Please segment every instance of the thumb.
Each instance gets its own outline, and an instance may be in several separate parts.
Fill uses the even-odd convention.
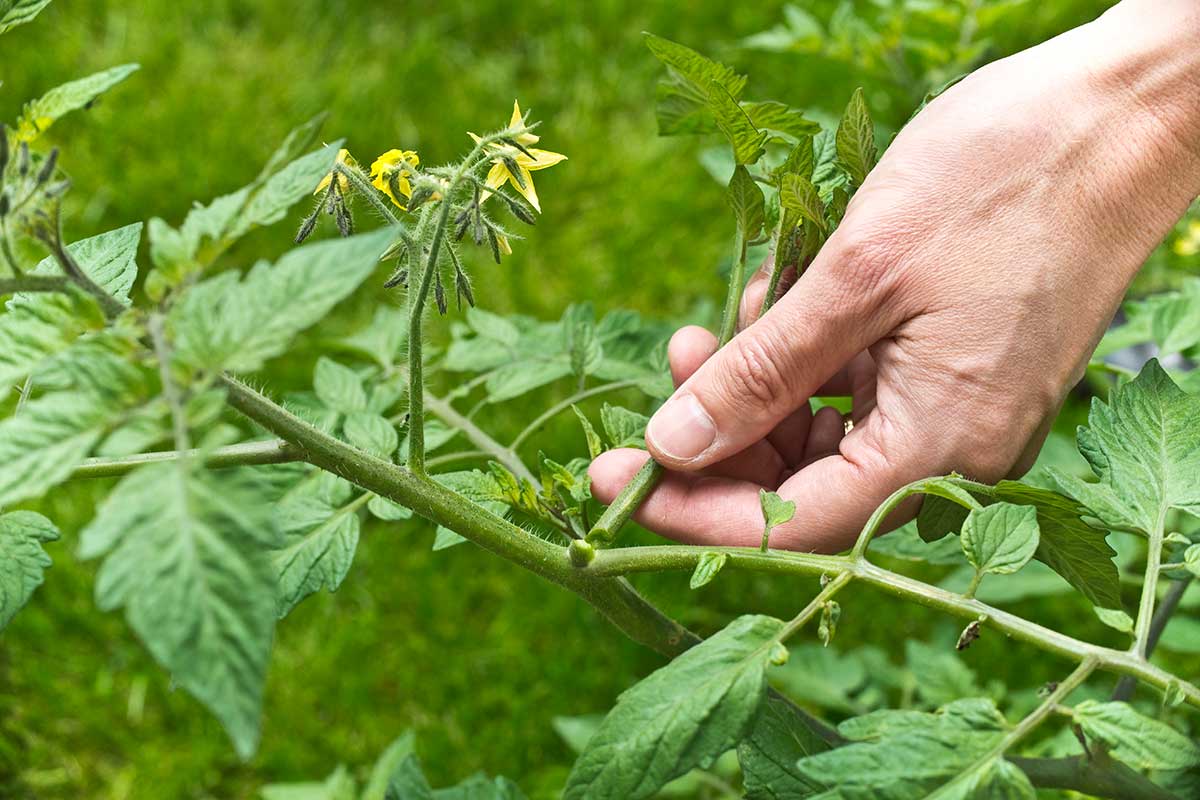
[[[657,461],[672,469],[699,470],[734,454],[766,436],[780,422],[803,403],[854,356],[879,340],[899,322],[885,307],[891,283],[868,259],[858,257],[862,248],[839,244],[836,233],[801,279],[765,316],[743,331],[699,368],[652,417],[646,432],[647,447]]]

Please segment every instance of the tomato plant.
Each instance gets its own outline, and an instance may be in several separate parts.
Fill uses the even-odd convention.
[[[435,550],[469,541],[578,595],[630,637],[671,660],[624,693],[603,720],[563,720],[563,734],[580,752],[563,790],[566,798],[643,798],[684,782],[754,798],[1033,797],[1038,789],[1064,789],[1105,797],[1186,797],[1200,791],[1200,747],[1182,730],[1200,699],[1198,686],[1150,658],[1200,563],[1200,407],[1192,371],[1171,373],[1153,360],[1135,375],[1099,361],[1097,371],[1118,374],[1107,399],[1096,399],[1077,440],[1091,477],[1049,468],[1035,480],[986,485],[958,475],[930,477],[901,488],[876,510],[850,551],[830,555],[774,550],[770,535],[795,509],[765,490],[761,548],[628,545],[622,531],[661,470],[652,462],[603,510],[590,495],[586,464],[606,448],[644,445],[645,415],[607,404],[596,421],[577,404],[619,390],[637,390],[651,400],[669,396],[664,327],[625,310],[597,316],[581,303],[551,322],[477,309],[463,249],[478,247],[500,264],[542,210],[536,173],[566,159],[541,141],[554,136],[514,105],[507,123],[479,136],[458,163],[429,166],[412,150],[388,149],[364,169],[340,140],[316,148],[321,117],[294,129],[247,186],[194,208],[177,226],[157,217],[72,243],[63,240],[62,199],[72,189],[57,151],[39,149],[41,132],[132,74],[131,64],[68,83],[27,104],[16,125],[0,128],[0,295],[0,380],[21,388],[0,428],[0,502],[6,507],[41,497],[68,481],[119,477],[78,537],[78,556],[99,561],[95,592],[100,610],[120,610],[157,662],[219,719],[239,756],[250,758],[258,745],[263,690],[275,626],[310,594],[338,589],[351,570],[364,517],[393,522],[419,515],[438,524]],[[788,277],[804,273],[876,162],[881,145],[862,90],[853,92],[836,124],[823,126],[782,102],[744,100],[747,77],[678,43],[647,34],[647,48],[668,70],[657,94],[660,133],[722,136],[721,174],[731,215],[732,262],[718,338],[732,338],[752,247],[768,245],[774,256],[765,313]],[[812,596],[788,620],[745,613],[703,641],[637,592],[630,575],[688,570],[695,590],[736,569],[783,575]],[[902,668],[879,649],[835,650],[841,592],[865,586],[956,618],[964,625],[956,643],[907,642]],[[310,388],[277,401],[253,376],[364,284],[376,278],[404,293],[406,307],[380,306],[368,326],[336,339],[315,367]],[[1101,621],[1129,637],[1127,648],[1097,645],[1008,611],[987,595],[1040,569],[1088,599]],[[1060,680],[1018,703],[974,684],[952,655],[984,636],[1009,636],[1067,661]],[[411,734],[383,753],[361,795],[344,768],[311,789],[314,797],[522,797],[513,781],[480,777],[435,792],[422,774]],[[41,513],[8,509],[0,518],[0,627],[8,624],[42,582],[59,529]],[[1192,355],[1200,345],[1196,288],[1191,285],[1133,305],[1099,352],[1153,339],[1166,354]],[[222,254],[248,231],[283,219],[311,195],[292,250],[248,270],[222,269]],[[507,443],[489,433],[477,410],[532,397],[559,380],[575,383],[570,398],[530,414],[528,426]],[[518,455],[549,420],[575,411],[585,451],[567,462]],[[931,583],[881,565],[879,559],[954,565],[956,586]],[[925,499],[916,523],[880,539],[889,512],[916,495]],[[34,18],[45,1],[0,2],[0,33]],[[1144,569],[1118,559],[1110,537],[1145,545]],[[427,326],[454,313],[447,349],[427,348]],[[1129,703],[1139,683],[1162,696],[1158,705]],[[1137,608],[1125,609],[1121,581],[1141,583]],[[1113,692],[1096,691],[1100,672],[1121,676]],[[466,451],[443,450],[455,438],[471,443]],[[297,787],[275,786],[266,795],[284,797]],[[821,644],[797,643],[810,627]],[[150,263],[137,263],[143,237]]]

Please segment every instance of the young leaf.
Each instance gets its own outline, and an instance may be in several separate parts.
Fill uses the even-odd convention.
[[[1115,758],[1136,769],[1177,770],[1192,768],[1200,764],[1200,749],[1194,741],[1165,723],[1145,716],[1124,702],[1100,702],[1087,699],[1073,708],[1074,719],[1088,737],[1104,743]]]
[[[367,397],[360,378],[354,371],[322,355],[318,360],[314,374],[314,392],[325,406],[345,414],[351,414],[365,410],[367,403]]]
[[[1114,389],[1106,402],[1094,398],[1086,427],[1078,430],[1079,448],[1100,480],[1096,490],[1111,493],[1112,503],[1126,509],[1138,528],[1147,533],[1161,531],[1163,514],[1173,507],[1200,514],[1200,399],[1184,393],[1155,360],[1151,360],[1135,379]]]
[[[782,187],[783,178],[788,175],[795,175],[807,180],[812,181],[815,164],[814,147],[814,139],[812,135],[807,135],[800,138],[783,163],[772,172],[773,181],[777,187]]]
[[[47,519],[41,515],[30,511],[13,511],[0,516],[0,631],[4,630],[13,617],[27,602],[35,589],[42,584],[44,570],[51,565],[51,560],[42,547],[44,543],[57,540],[60,536],[57,528]]]
[[[107,69],[83,78],[60,85],[39,98],[26,104],[17,125],[17,139],[23,141],[31,141],[35,139],[58,119],[72,111],[83,108],[108,89],[122,81],[139,68],[138,64],[126,64]]]
[[[795,501],[785,501],[777,494],[760,488],[760,504],[764,521],[764,529],[761,547],[762,552],[768,551],[769,537],[773,529],[790,521],[795,514]]]
[[[658,60],[697,88],[703,88],[714,83],[725,89],[727,93],[735,97],[739,96],[746,83],[746,77],[738,74],[728,67],[705,57],[688,47],[650,33],[644,33],[645,44]]]
[[[969,562],[979,573],[1006,574],[1018,571],[1032,558],[1039,544],[1040,535],[1037,523],[1037,509],[1032,506],[1020,506],[1003,502],[999,502],[978,510],[971,511],[962,526],[961,537],[962,548]]]
[[[867,108],[862,88],[858,88],[854,92],[838,126],[836,136],[836,149],[838,162],[847,173],[855,186],[861,185],[870,171],[874,166],[876,159],[876,148],[874,140],[874,128]]]
[[[103,611],[124,607],[128,622],[158,662],[171,672],[173,680],[195,696],[221,720],[241,758],[249,758],[256,748],[259,736],[263,688],[276,616],[276,574],[268,552],[276,543],[272,527],[260,512],[268,506],[244,472],[189,472],[180,463],[144,466],[127,474],[100,507],[96,517],[81,533],[80,554],[84,559],[106,555],[96,579],[96,600]]]
[[[747,800],[803,800],[819,792],[823,786],[805,777],[796,766],[801,759],[828,750],[830,746],[809,728],[793,706],[778,697],[769,697],[749,736],[738,745],[737,752],[742,771]]]
[[[750,118],[725,87],[714,81],[707,86],[708,102],[718,127],[730,143],[733,149],[734,161],[736,165],[747,165],[755,163],[763,155],[769,135],[757,129]]]
[[[283,538],[282,546],[270,554],[278,577],[277,616],[282,619],[302,600],[324,588],[333,593],[339,588],[352,565],[359,538],[361,524],[358,512],[368,498],[365,494],[352,499],[353,489],[346,481],[329,473],[319,473],[307,478],[274,505],[274,523]]]
[[[739,165],[735,168],[726,193],[726,199],[734,213],[740,235],[745,242],[758,237],[764,224],[764,197],[762,191],[744,166]]]
[[[6,33],[13,28],[32,21],[52,0],[0,0],[0,34]]]
[[[599,436],[584,413],[578,405],[572,404],[572,409],[579,420],[583,429],[590,459],[595,460],[603,451],[603,445]]]
[[[379,254],[384,250],[392,234],[385,228],[371,233],[303,246],[285,254],[274,266],[258,263],[241,282],[236,272],[225,272],[190,289],[172,309],[168,320],[175,335],[176,358],[193,368],[212,370],[228,369],[245,372],[255,370],[267,360],[284,352],[294,335],[317,322],[373,272]]]
[[[747,79],[726,66],[710,60],[686,46],[646,33],[645,40],[647,47],[668,69],[668,79],[661,81],[657,86],[656,118],[660,135],[707,133],[715,129],[715,124],[708,106],[709,85],[714,82],[720,84],[735,98],[739,97]]]
[[[612,448],[632,447],[645,448],[644,434],[649,418],[636,412],[617,406],[605,403],[601,409],[601,423],[607,438]]]
[[[802,139],[806,136],[810,137],[820,131],[819,124],[804,117],[803,112],[776,101],[762,101],[760,102],[742,102],[740,105],[753,124],[758,128],[781,134],[789,139]]]
[[[1110,609],[1094,607],[1094,611],[1102,623],[1120,632],[1127,633],[1132,633],[1134,626],[1134,621],[1126,612],[1120,609]]]
[[[622,694],[573,767],[564,794],[565,800],[636,800],[650,796],[672,779],[697,766],[705,766],[743,740],[757,719],[766,691],[765,672],[774,642],[783,625],[779,620],[760,616],[743,616]]]
[[[1200,577],[1200,544],[1193,544],[1186,549],[1183,556],[1183,564],[1185,568],[1195,576]]]
[[[728,559],[727,553],[705,552],[700,558],[689,582],[690,589],[695,590],[711,582],[725,565]]]
[[[814,183],[798,174],[789,173],[783,175],[779,198],[783,208],[794,211],[804,219],[812,223],[821,231],[827,231],[824,207]]]

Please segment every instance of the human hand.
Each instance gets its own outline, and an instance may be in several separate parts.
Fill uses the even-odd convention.
[[[671,341],[669,356],[678,390],[649,423],[646,442],[655,459],[671,470],[634,516],[643,525],[684,542],[751,546],[761,538],[760,486],[797,502],[795,518],[771,534],[775,547],[835,551],[848,545],[872,510],[895,489],[914,479],[956,471],[988,483],[1028,470],[1067,391],[1081,376],[1090,355],[1140,264],[1200,190],[1200,116],[1193,101],[1200,86],[1200,22],[1194,2],[1143,3],[1126,1],[1095,22],[981,69],[939,97],[906,126],[853,199],[840,226],[806,272],[761,320],[752,320],[766,287],[763,273],[746,288],[741,333],[717,353],[714,336],[698,328],[683,328]],[[608,503],[648,457],[638,450],[618,450],[600,456],[591,468],[594,494]],[[853,396],[852,431],[833,408],[811,413],[809,398],[829,394]]]

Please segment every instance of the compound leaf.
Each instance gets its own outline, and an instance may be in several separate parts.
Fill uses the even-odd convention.
[[[80,555],[85,558],[105,556],[96,578],[96,600],[103,611],[124,607],[127,620],[157,661],[170,671],[175,681],[199,699],[223,724],[240,756],[247,759],[255,751],[259,736],[263,688],[276,617],[276,572],[268,552],[277,544],[272,527],[261,512],[268,505],[246,471],[204,472],[177,463],[146,466],[129,473],[101,505],[94,520],[81,533]]]
[[[1074,719],[1088,737],[1104,743],[1116,758],[1137,769],[1181,770],[1200,765],[1200,749],[1194,741],[1165,723],[1143,715],[1124,702],[1100,702],[1087,699],[1073,708]]]
[[[565,800],[636,800],[650,796],[671,780],[698,766],[706,766],[743,740],[757,720],[765,695],[767,666],[783,623],[773,618],[749,615],[738,618],[723,630],[689,650],[621,695],[615,708],[605,718],[571,771],[564,794]]]
[[[35,589],[42,584],[44,570],[51,565],[51,560],[43,549],[43,544],[59,539],[59,531],[50,521],[41,515],[30,511],[19,510],[0,515],[0,631],[2,631],[29,599]]]

